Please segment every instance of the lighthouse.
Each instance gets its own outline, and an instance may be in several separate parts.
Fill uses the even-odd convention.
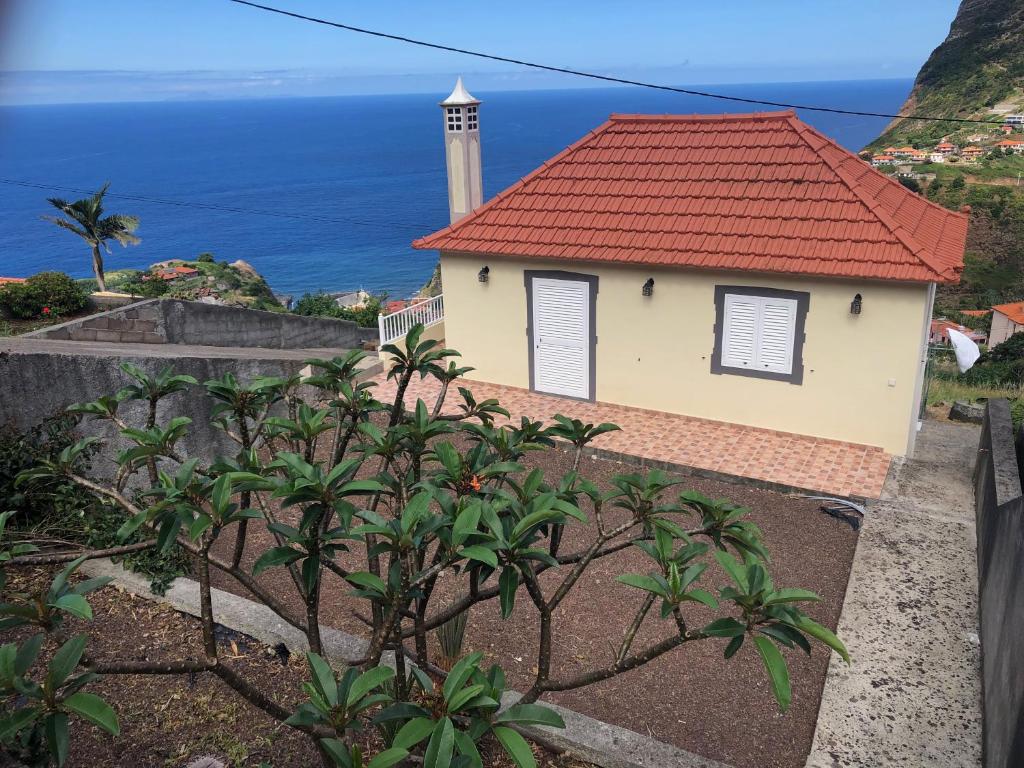
[[[471,212],[483,203],[479,118],[479,102],[465,88],[460,76],[451,94],[440,103],[443,113],[450,222],[454,223]]]

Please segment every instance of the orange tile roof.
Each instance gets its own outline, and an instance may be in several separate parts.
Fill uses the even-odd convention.
[[[1017,324],[1024,324],[1024,301],[1015,302],[999,305],[994,305],[992,309],[1006,316],[1012,321]]]
[[[995,144],[995,146],[1002,147],[1010,147],[1024,145],[1024,140],[1010,139],[1006,139],[1008,140],[1003,140]]]
[[[26,282],[26,278],[6,277],[0,277],[0,285],[16,283],[22,283]]]
[[[415,248],[554,259],[932,282],[957,282],[962,267],[968,215],[952,212],[921,198],[799,120],[792,111],[739,115],[617,115],[458,222],[412,243]]]
[[[963,315],[977,317],[982,317],[986,316],[991,313],[992,309],[980,309],[978,310],[960,310],[959,313]]]

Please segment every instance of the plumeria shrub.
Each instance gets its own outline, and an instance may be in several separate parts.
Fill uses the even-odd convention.
[[[500,745],[518,766],[531,767],[535,760],[517,728],[532,724],[562,727],[560,716],[537,702],[548,692],[578,688],[625,673],[667,653],[684,653],[691,642],[719,645],[727,659],[749,642],[759,653],[781,710],[791,703],[790,681],[780,647],[809,650],[819,642],[846,656],[842,643],[801,609],[818,597],[809,591],[774,586],[760,531],[742,507],[680,489],[680,481],[659,471],[621,474],[604,490],[580,472],[580,457],[593,438],[618,427],[558,417],[550,425],[524,418],[516,425],[496,400],[478,400],[459,381],[469,369],[456,364],[457,353],[421,338],[422,327],[412,328],[402,346],[384,346],[397,395],[386,403],[375,398],[375,383],[360,378],[361,351],[327,360],[310,360],[311,377],[237,379],[230,374],[202,385],[166,370],[155,376],[126,367],[129,385],[119,393],[73,408],[76,412],[111,422],[130,445],[117,455],[119,470],[112,483],[100,481],[82,470],[82,459],[101,446],[95,437],[79,442],[19,478],[29,492],[53,482],[74,483],[124,510],[121,535],[163,549],[178,546],[192,554],[200,595],[204,654],[165,663],[83,663],[87,675],[193,673],[216,674],[250,703],[313,738],[325,765],[378,768],[405,762],[433,768],[480,768],[480,741]],[[210,570],[225,573],[307,637],[308,700],[294,713],[236,673],[215,642]],[[635,612],[619,638],[611,661],[584,672],[561,668],[551,656],[561,604],[587,577],[592,562],[629,548],[640,550],[647,567],[617,576],[635,595]],[[436,659],[429,636],[449,632],[473,605],[507,617],[520,610],[537,614],[535,675],[518,699],[506,695],[505,674],[477,653],[447,659],[462,648],[450,637]],[[366,602],[362,617],[370,639],[364,657],[347,663],[325,660],[320,607],[345,591]],[[177,447],[192,426],[185,416],[157,420],[157,404],[185,397],[208,397],[213,421],[236,449],[207,463],[185,455]],[[524,456],[561,447],[572,452],[572,470],[556,478],[525,467]],[[254,576],[278,569],[295,593],[286,601],[266,590]],[[406,399],[412,379],[437,378],[440,392],[433,402]],[[257,554],[252,570],[241,565],[255,529],[264,529],[274,544]],[[148,419],[140,425],[125,422],[119,406],[128,399],[148,401]],[[357,731],[377,728],[388,746],[376,755],[362,754]],[[30,721],[15,711],[0,728],[3,738],[19,738]],[[83,610],[82,600],[62,595],[47,610]],[[638,631],[648,623],[660,626],[660,640],[640,643]],[[715,562],[732,583],[715,589],[707,572]],[[40,717],[69,707],[59,690]],[[7,569],[40,557],[22,552],[6,559]],[[442,576],[447,584],[443,601],[436,590]]]

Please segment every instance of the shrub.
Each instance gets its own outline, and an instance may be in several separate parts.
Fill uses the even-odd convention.
[[[0,290],[0,309],[12,316],[21,319],[33,319],[48,316],[58,316],[71,314],[82,310],[87,304],[87,295],[80,285],[66,274],[61,272],[42,272],[28,278],[26,282],[9,284]]]
[[[1013,334],[1006,340],[990,349],[979,359],[979,363],[982,364],[993,362],[1007,362],[1024,359],[1024,332],[1019,332]]]
[[[128,448],[112,452],[119,466],[116,486],[83,480],[81,466],[98,441],[82,440],[20,475],[19,482],[39,492],[53,482],[73,482],[122,507],[121,538],[140,534],[162,551],[178,545],[194,556],[201,610],[202,652],[188,659],[113,661],[108,675],[208,672],[273,718],[314,738],[324,766],[363,766],[363,755],[348,741],[352,731],[371,723],[389,740],[368,765],[385,768],[404,760],[430,768],[482,765],[476,743],[490,734],[521,768],[536,766],[530,747],[511,726],[533,723],[563,728],[561,716],[536,703],[544,694],[580,688],[618,676],[670,652],[686,652],[693,644],[718,646],[731,659],[744,644],[761,659],[780,710],[788,708],[792,693],[784,648],[810,652],[813,640],[849,659],[840,639],[802,611],[815,593],[774,585],[761,532],[743,507],[679,488],[683,481],[659,470],[615,476],[606,492],[580,474],[581,455],[594,438],[619,427],[556,416],[552,425],[527,420],[497,427],[494,418],[509,415],[496,400],[479,401],[463,386],[455,414],[442,414],[449,387],[471,369],[456,366],[457,353],[422,337],[419,324],[408,332],[403,348],[385,344],[397,393],[387,404],[374,398],[373,383],[358,380],[365,352],[307,361],[314,375],[240,381],[230,373],[196,388],[197,381],[166,369],[154,377],[125,363],[131,386],[73,409],[116,426]],[[231,657],[218,657],[210,568],[236,580],[279,617],[304,633],[310,649],[308,699],[293,713],[235,673]],[[486,601],[505,619],[518,610],[536,615],[535,660],[528,687],[519,703],[499,712],[506,677],[497,665],[484,670],[480,651],[459,658],[443,680],[434,677],[427,633],[449,624],[453,653],[458,627],[451,619]],[[584,672],[553,654],[573,601],[564,601],[590,574],[593,562],[628,547],[643,556],[642,571],[616,576],[632,597],[630,624],[615,639],[616,659]],[[364,655],[339,677],[324,660],[320,608],[342,590],[365,602],[369,639]],[[210,400],[212,420],[238,450],[203,461],[178,452],[192,421],[172,415],[181,396]],[[573,450],[572,471],[551,478],[518,462],[530,451],[548,450],[558,438]],[[257,577],[269,569],[288,569],[294,589],[288,602],[266,591]],[[441,394],[432,405],[405,401],[410,381],[429,376],[438,380]],[[36,601],[48,632],[55,612],[84,603],[54,594]],[[259,541],[273,540],[250,567],[245,556],[249,526],[259,526]],[[147,403],[144,420],[131,425],[119,406],[129,398]],[[234,540],[231,558],[210,551],[229,528]],[[146,486],[132,501],[119,491],[129,480]],[[18,604],[0,606],[0,618],[28,611]],[[394,670],[381,663],[387,650],[396,649]],[[9,736],[23,729],[17,722],[3,732]],[[40,704],[41,718],[53,707]]]
[[[148,298],[157,298],[168,293],[169,289],[168,282],[157,278],[145,280],[140,277],[128,281],[121,286],[121,290],[135,296],[140,296]]]
[[[202,263],[213,263],[215,260],[213,254],[208,252],[203,252],[197,257],[196,261]]]
[[[348,320],[357,323],[360,327],[376,328],[384,297],[378,296],[371,297],[362,308],[343,308],[338,306],[334,298],[323,291],[315,294],[305,293],[296,303],[292,311],[296,314],[306,316],[319,316]]]

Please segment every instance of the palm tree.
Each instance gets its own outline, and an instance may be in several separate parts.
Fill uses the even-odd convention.
[[[139,224],[139,219],[135,216],[112,214],[104,218],[102,200],[111,182],[107,182],[100,190],[90,197],[70,203],[59,198],[48,198],[48,202],[60,211],[66,218],[47,216],[43,218],[78,235],[90,245],[93,257],[93,267],[100,292],[106,291],[103,260],[103,252],[110,253],[109,241],[114,240],[125,247],[137,244],[142,241],[133,234]]]

